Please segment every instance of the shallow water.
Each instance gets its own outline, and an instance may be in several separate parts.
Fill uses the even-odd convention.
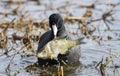
[[[96,27],[97,27],[97,29],[89,38],[85,38],[84,41],[87,43],[82,45],[81,46],[81,56],[80,61],[82,64],[82,68],[81,65],[76,65],[68,66],[73,68],[75,69],[64,69],[66,75],[71,76],[101,76],[99,68],[97,70],[95,67],[101,60],[103,58],[105,62],[105,59],[106,57],[110,57],[110,52],[113,54],[119,56],[113,60],[113,63],[109,62],[111,63],[108,65],[107,64],[106,72],[108,76],[114,76],[114,72],[112,71],[115,71],[115,76],[119,76],[120,74],[120,29],[120,23],[119,21],[115,21],[114,24],[110,25],[110,30],[108,31],[106,31],[107,27],[103,23],[101,20],[100,22],[96,22],[91,24],[92,25]],[[72,1],[66,0],[50,0],[52,1],[46,0],[39,0],[40,4],[38,6],[36,1],[32,1],[21,0],[24,2],[23,3],[19,5],[17,4],[7,4],[4,0],[0,2],[0,12],[5,12],[9,13],[8,17],[4,17],[1,13],[0,16],[0,22],[6,22],[10,21],[14,18],[15,18],[16,16],[17,20],[22,13],[24,14],[27,10],[28,13],[27,14],[28,17],[34,20],[34,22],[39,22],[45,19],[45,21],[49,21],[48,20],[49,15],[55,12],[59,12],[64,17],[69,15],[69,13],[76,17],[82,17],[82,16],[86,11],[88,9],[84,8],[81,8],[77,7],[81,4],[90,5],[94,3],[96,4],[94,9],[92,9],[94,13],[92,17],[94,19],[100,18],[103,13],[110,9],[110,7],[108,8],[105,4],[109,2],[116,3],[120,1],[118,0],[97,0],[99,1],[95,3],[95,2],[94,0],[76,0]],[[16,49],[9,52],[9,55],[13,55],[15,53],[19,50],[24,57],[20,57],[22,56],[19,54],[15,55],[15,56],[10,65],[10,74],[11,76],[17,73],[17,76],[35,76],[42,75],[41,72],[41,68],[35,67],[33,67],[28,73],[25,68],[28,65],[34,64],[36,62],[36,58],[35,56],[31,56],[35,54],[34,52],[29,52],[25,51],[28,49],[24,49],[20,50],[23,46],[23,45],[19,40],[15,42],[17,43],[17,45],[13,44]],[[8,75],[5,70],[10,61],[10,59],[14,56],[8,57],[4,55],[3,56],[4,49],[0,49],[0,59],[0,76],[6,76]],[[7,29],[7,36],[10,37],[11,37],[12,34],[16,32],[18,35],[23,36],[23,35],[25,31],[24,29],[17,29],[17,27],[15,28],[11,28]],[[77,23],[73,23],[73,24],[65,22],[66,27],[69,28],[66,30],[76,32],[77,29],[79,24]],[[120,9],[120,5],[115,8],[117,10],[119,10],[115,12],[114,17],[119,20],[120,20],[119,13]],[[102,42],[101,40],[99,45],[98,41],[92,39],[92,36],[102,36]],[[18,12],[19,11],[18,15],[12,15],[11,11],[17,7],[18,7],[19,6]],[[46,31],[46,30],[41,29],[37,28],[34,27],[34,31],[36,34],[40,34],[40,30],[43,30],[42,33]],[[33,42],[34,48],[37,49],[37,42]],[[56,70],[51,70],[53,71],[47,70],[54,74]],[[108,36],[110,36],[113,38],[110,40],[108,40]],[[9,50],[11,46],[8,43],[8,48]],[[32,55],[27,57],[25,54],[27,54]],[[39,32],[36,33],[36,28]],[[4,29],[0,29],[1,32]],[[115,66],[117,66],[116,70],[115,67]],[[79,35],[79,31],[78,34],[76,35]],[[68,13],[65,12],[70,12]]]

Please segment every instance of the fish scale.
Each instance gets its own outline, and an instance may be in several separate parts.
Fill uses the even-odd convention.
[[[82,38],[75,40],[68,40],[65,38],[56,38],[46,44],[41,52],[37,54],[38,59],[39,58],[46,59],[57,59],[57,56],[60,54],[67,54],[65,53],[69,50],[68,49],[80,44],[83,39],[84,38]]]

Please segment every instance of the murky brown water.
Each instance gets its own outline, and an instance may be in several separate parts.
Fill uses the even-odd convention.
[[[81,56],[80,61],[83,65],[77,63],[69,66],[64,66],[64,74],[70,76],[101,76],[100,69],[96,69],[95,67],[102,59],[103,58],[105,63],[105,61],[106,57],[110,58],[110,54],[117,56],[114,60],[107,65],[106,72],[107,76],[119,76],[120,74],[120,18],[119,13],[120,9],[120,5],[118,5],[118,6],[114,8],[114,12],[113,17],[118,20],[113,21],[113,24],[109,24],[110,30],[107,30],[107,26],[104,24],[102,20],[101,21],[97,21],[90,24],[89,27],[93,27],[92,26],[96,27],[96,31],[88,38],[86,36],[84,41],[87,43],[83,45],[81,45]],[[52,1],[46,0],[40,0],[36,1],[32,0],[28,1],[26,0],[22,0],[22,2],[20,2],[16,0],[13,0],[16,2],[11,3],[7,1],[2,0],[1,2],[0,0],[0,23],[10,22],[11,21],[15,18],[16,18],[14,22],[18,21],[22,14],[25,15],[24,19],[25,21],[30,19],[37,23],[38,22],[48,22],[48,18],[51,14],[55,12],[59,12],[63,17],[66,17],[72,15],[72,16],[81,18],[87,10],[87,8],[85,7],[80,7],[81,4],[89,6],[90,5],[95,3],[95,7],[90,9],[93,13],[91,17],[87,19],[87,21],[101,18],[102,14],[108,11],[113,7],[109,6],[106,6],[107,3],[112,3],[116,4],[116,3],[120,2],[119,0],[99,0],[95,2],[94,0],[76,0],[72,1],[66,0],[50,0]],[[11,57],[7,57],[7,56],[2,53],[4,53],[6,49],[4,49],[0,48],[0,76],[5,76],[10,75],[12,76],[16,74],[18,76],[31,76],[46,75],[47,73],[43,73],[43,71],[38,67],[33,67],[28,69],[30,70],[25,70],[26,66],[33,64],[36,62],[35,52],[34,52],[29,49],[24,48],[24,44],[19,40],[17,40],[14,42],[12,42],[12,39],[9,39],[8,43],[7,44],[7,48],[9,51],[13,45],[13,49],[7,54]],[[27,21],[25,25],[21,26],[9,27],[6,32],[7,37],[10,38],[12,37],[12,34],[15,33],[19,36],[24,36],[26,29],[28,25],[27,26]],[[72,23],[65,21],[65,27],[66,25],[68,31],[77,33],[77,35],[80,35],[81,31],[77,29],[80,24],[77,21]],[[47,26],[43,28],[42,27],[44,26],[39,27],[38,28],[36,24],[35,26],[32,26],[32,31],[30,31],[29,35],[40,35],[49,29]],[[48,70],[48,74],[54,75],[57,73],[57,68],[53,66],[51,66]],[[33,46],[36,51],[37,48],[37,43],[39,42],[32,40],[34,41],[31,41]],[[93,36],[98,36],[102,37],[102,39],[99,44],[99,39],[93,40]],[[4,28],[0,27],[0,32],[2,32]],[[15,11],[13,13],[13,10],[17,10],[17,15]],[[6,69],[9,70],[10,73],[6,72]],[[8,67],[9,61],[11,66],[9,67]],[[13,56],[14,58],[11,62],[10,61],[12,58]],[[6,13],[8,13],[7,15],[6,17]],[[109,16],[108,19],[110,19]],[[15,54],[16,53],[18,53],[19,54]],[[21,23],[17,24],[18,25]]]

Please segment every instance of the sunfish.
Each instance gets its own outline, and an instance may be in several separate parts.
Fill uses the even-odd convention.
[[[68,40],[65,38],[56,38],[52,40],[46,44],[43,48],[41,52],[37,53],[37,57],[39,58],[46,59],[57,59],[58,54],[66,54],[66,53],[68,50],[69,49],[75,46],[84,43],[82,42],[83,38],[78,39],[74,40]]]

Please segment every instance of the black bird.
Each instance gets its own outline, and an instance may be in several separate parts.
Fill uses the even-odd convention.
[[[68,33],[65,28],[63,19],[62,18],[58,13],[53,13],[55,14],[50,15],[49,20],[49,25],[51,29],[51,30],[48,31],[44,33],[41,37],[39,41],[38,49],[37,50],[37,54],[42,51],[42,50],[47,43],[52,40],[56,37],[63,37],[67,39],[70,39],[70,35]],[[63,55],[58,55],[58,60],[50,59],[44,59],[38,58],[38,61],[39,65],[52,65],[50,64],[54,65],[52,64],[58,64],[60,62],[64,62],[62,61],[70,63],[72,62],[79,61],[80,53],[81,52],[77,49],[78,50],[71,51]],[[77,58],[72,58],[75,57]]]

